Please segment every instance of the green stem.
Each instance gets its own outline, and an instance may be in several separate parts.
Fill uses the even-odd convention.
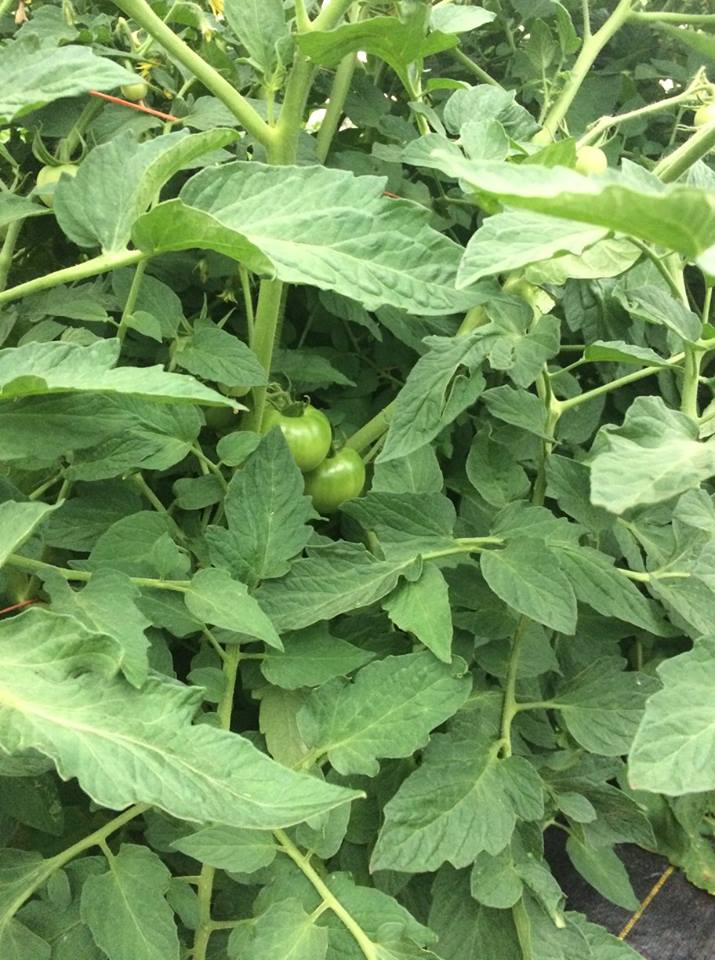
[[[117,333],[118,339],[122,342],[127,332],[129,321],[135,308],[141,285],[148,261],[148,259],[139,262],[136,266],[130,287],[121,317]]]
[[[494,78],[470,57],[466,54],[458,47],[454,47],[450,51],[451,56],[484,83],[499,87],[501,85]]]
[[[549,378],[545,371],[538,378],[536,384],[538,396],[545,405],[545,434],[546,438],[552,438],[563,409],[559,401],[554,398]],[[532,502],[537,506],[543,505],[546,491],[546,466],[553,447],[553,441],[545,438],[542,442],[537,475],[532,494]]]
[[[591,70],[596,59],[603,48],[613,36],[627,21],[631,13],[634,0],[620,0],[614,10],[598,31],[585,38],[578,56],[572,68],[569,79],[544,120],[543,128],[553,137],[566,115],[582,84]]]
[[[324,163],[343,114],[343,110],[357,62],[357,56],[354,52],[343,58],[337,68],[331,89],[325,116],[316,137],[316,154],[320,162]]]
[[[653,115],[684,103],[693,102],[699,91],[709,89],[709,84],[703,80],[697,80],[684,91],[676,96],[664,99],[615,116],[605,116],[596,121],[577,142],[576,146],[579,147],[593,143],[598,140],[606,130],[637,118]]]
[[[630,15],[630,19],[637,21],[655,23],[661,22],[666,23],[670,23],[678,25],[685,24],[705,26],[715,26],[715,14],[689,14],[685,13],[652,11],[650,12],[634,12]]]
[[[367,423],[346,440],[345,446],[361,452],[367,449],[389,429],[391,419],[397,403],[393,400],[382,409]]]
[[[299,33],[308,32],[311,28],[311,22],[306,7],[305,0],[295,0],[294,5],[296,21],[296,26]]]
[[[115,0],[116,5],[144,29],[172,57],[191,73],[232,112],[250,135],[267,147],[272,141],[273,132],[247,100],[205,60],[172,31],[154,11],[146,0]]]
[[[123,251],[115,253],[105,253],[79,264],[58,270],[10,288],[0,293],[0,306],[29,295],[67,283],[71,283],[119,268],[136,264],[145,258],[146,254],[140,251]]]
[[[137,804],[110,820],[103,826],[54,856],[46,860],[40,873],[34,876],[32,880],[16,897],[12,902],[3,908],[3,918],[8,919],[15,915],[32,894],[42,887],[47,880],[67,863],[94,846],[101,846],[105,844],[107,837],[119,830],[128,823],[148,810],[150,806],[142,804]]]
[[[82,143],[87,128],[104,106],[104,102],[100,98],[90,97],[82,112],[66,137],[59,144],[57,156],[61,162],[70,162],[75,151]]]
[[[501,741],[503,754],[507,757],[512,755],[511,727],[518,710],[518,705],[516,699],[516,686],[522,645],[530,619],[522,615],[514,632],[505,685],[501,722]]]
[[[15,251],[16,246],[24,221],[25,220],[17,220],[8,225],[3,243],[0,249],[0,293],[5,290]]]
[[[353,4],[354,0],[331,0],[323,8],[312,24],[312,29],[318,31],[327,31],[332,29],[338,25],[343,16],[347,14]]]
[[[158,513],[167,514],[167,509],[162,503],[147,483],[144,477],[141,473],[137,473],[132,476],[133,481],[145,498],[154,508]]]
[[[206,960],[208,945],[212,932],[217,928],[211,916],[211,907],[215,874],[215,868],[204,865],[199,876],[197,887],[198,909],[199,918],[194,940],[193,953],[194,960]],[[217,708],[217,714],[220,730],[230,730],[234,698],[241,655],[240,647],[236,644],[227,647],[223,661],[223,670],[225,681],[225,686]]]
[[[568,410],[578,406],[595,398],[629,384],[640,380],[664,370],[664,366],[649,366],[592,389],[574,397],[558,402],[561,414]],[[668,364],[674,366],[680,363],[684,358],[684,352],[668,358]]]
[[[379,960],[376,946],[350,913],[336,897],[304,855],[300,851],[283,830],[275,830],[274,834],[280,845],[283,852],[290,857],[313,886],[325,905],[335,914],[352,936],[366,960]]]
[[[251,346],[268,376],[270,376],[271,365],[282,301],[283,283],[277,280],[262,280],[260,284],[253,338]],[[245,417],[244,429],[258,432],[262,422],[266,398],[266,386],[252,388],[252,407]]]
[[[32,573],[50,572],[60,576],[69,582],[88,582],[92,577],[92,572],[59,567],[43,561],[36,560],[16,554],[10,554],[4,562],[8,565]],[[156,589],[162,589],[185,593],[190,587],[190,581],[166,580],[138,577],[130,577],[131,582],[138,586]]]
[[[698,392],[701,364],[704,353],[697,347],[687,344],[685,348],[685,358],[683,372],[683,379],[681,391],[681,411],[688,416],[695,420],[699,419],[698,402]]]
[[[676,180],[700,159],[708,154],[715,146],[715,120],[699,129],[694,134],[672,153],[660,160],[653,169],[653,173],[666,183],[672,182]]]

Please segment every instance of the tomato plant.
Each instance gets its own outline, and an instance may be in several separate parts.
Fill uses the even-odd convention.
[[[350,448],[344,448],[331,457],[328,457],[305,477],[305,490],[310,496],[318,513],[333,513],[346,501],[358,497],[364,488],[366,476],[365,466],[358,452]]]
[[[715,416],[712,295],[715,272],[715,125],[712,121],[715,14],[704,0],[663,1],[409,0],[209,0],[208,4],[139,0],[0,0],[0,959],[18,960],[476,960],[634,960],[634,948],[574,909],[573,884],[551,872],[555,847],[599,895],[635,917],[638,907],[622,844],[658,852],[697,886],[715,893],[715,640]]]

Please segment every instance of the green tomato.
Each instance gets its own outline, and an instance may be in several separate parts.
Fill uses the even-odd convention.
[[[533,307],[538,307],[543,294],[543,292],[539,287],[523,278],[516,275],[512,275],[507,277],[502,286],[503,292],[519,297]]]
[[[608,168],[608,160],[604,151],[597,147],[585,145],[577,149],[575,167],[576,171],[586,176],[604,174]]]
[[[704,104],[697,109],[694,114],[693,123],[696,128],[699,128],[715,122],[715,102]]]
[[[364,487],[366,475],[364,462],[356,450],[345,447],[333,456],[326,459],[314,470],[305,475],[305,492],[311,496],[315,509],[322,514],[334,513],[342,503],[360,495]]]
[[[217,432],[223,432],[237,429],[239,421],[238,415],[230,408],[224,407],[205,407],[203,412],[207,427]]]
[[[47,207],[53,207],[53,198],[55,186],[63,174],[72,177],[76,176],[78,169],[77,165],[69,163],[55,165],[49,165],[42,167],[38,173],[36,180],[36,187],[41,200]]]
[[[326,415],[309,404],[303,407],[296,415],[269,407],[264,414],[261,432],[266,433],[274,426],[279,426],[298,467],[304,472],[314,470],[325,460],[332,442],[332,428]]]
[[[143,100],[148,95],[149,87],[147,83],[141,80],[137,80],[137,82],[125,85],[121,87],[121,94],[124,99],[135,102]]]
[[[553,137],[549,131],[543,128],[535,133],[531,140],[532,143],[538,146],[544,147],[550,145],[553,141]]]

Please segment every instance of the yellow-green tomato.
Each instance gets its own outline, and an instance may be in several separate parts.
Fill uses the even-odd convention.
[[[332,427],[325,414],[308,404],[299,408],[298,412],[280,411],[273,407],[266,408],[260,432],[267,433],[273,426],[279,426],[297,465],[304,473],[316,469],[326,458],[332,442]]]
[[[575,167],[576,171],[586,176],[604,174],[608,168],[608,161],[606,155],[602,149],[588,145],[585,145],[577,149]]]
[[[501,287],[504,292],[521,298],[532,306],[536,306],[543,292],[539,287],[523,278],[515,275],[508,276]]]
[[[36,188],[42,202],[49,207],[53,207],[53,198],[55,186],[63,174],[70,177],[76,176],[78,169],[77,165],[69,163],[55,165],[49,165],[42,167],[38,173],[36,180]]]
[[[134,102],[137,102],[142,100],[148,95],[149,87],[147,83],[141,80],[137,80],[137,82],[125,85],[121,87],[121,94],[124,99]]]
[[[550,132],[546,129],[542,128],[532,137],[531,142],[536,145],[544,147],[547,146],[553,142],[553,138]]]
[[[305,475],[305,492],[312,497],[314,508],[323,515],[335,512],[344,502],[360,495],[365,483],[365,466],[358,452],[351,448],[345,447],[332,457],[327,458],[315,469]]]
[[[695,127],[698,128],[708,125],[715,122],[715,102],[704,104],[695,111],[693,121]]]

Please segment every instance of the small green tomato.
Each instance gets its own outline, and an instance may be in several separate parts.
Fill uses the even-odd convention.
[[[702,105],[694,112],[693,123],[696,128],[701,128],[715,122],[715,102],[711,102]]]
[[[149,87],[147,83],[141,80],[137,80],[137,82],[121,86],[121,94],[124,99],[134,102],[142,101],[147,95],[149,91]]]
[[[585,145],[577,149],[575,170],[585,176],[604,174],[608,168],[608,161],[606,155],[601,148]]]
[[[42,202],[48,207],[52,207],[54,202],[53,198],[55,189],[57,183],[63,175],[71,177],[76,176],[78,169],[77,164],[66,163],[57,165],[49,165],[42,167],[38,173],[36,180],[36,188]]]

